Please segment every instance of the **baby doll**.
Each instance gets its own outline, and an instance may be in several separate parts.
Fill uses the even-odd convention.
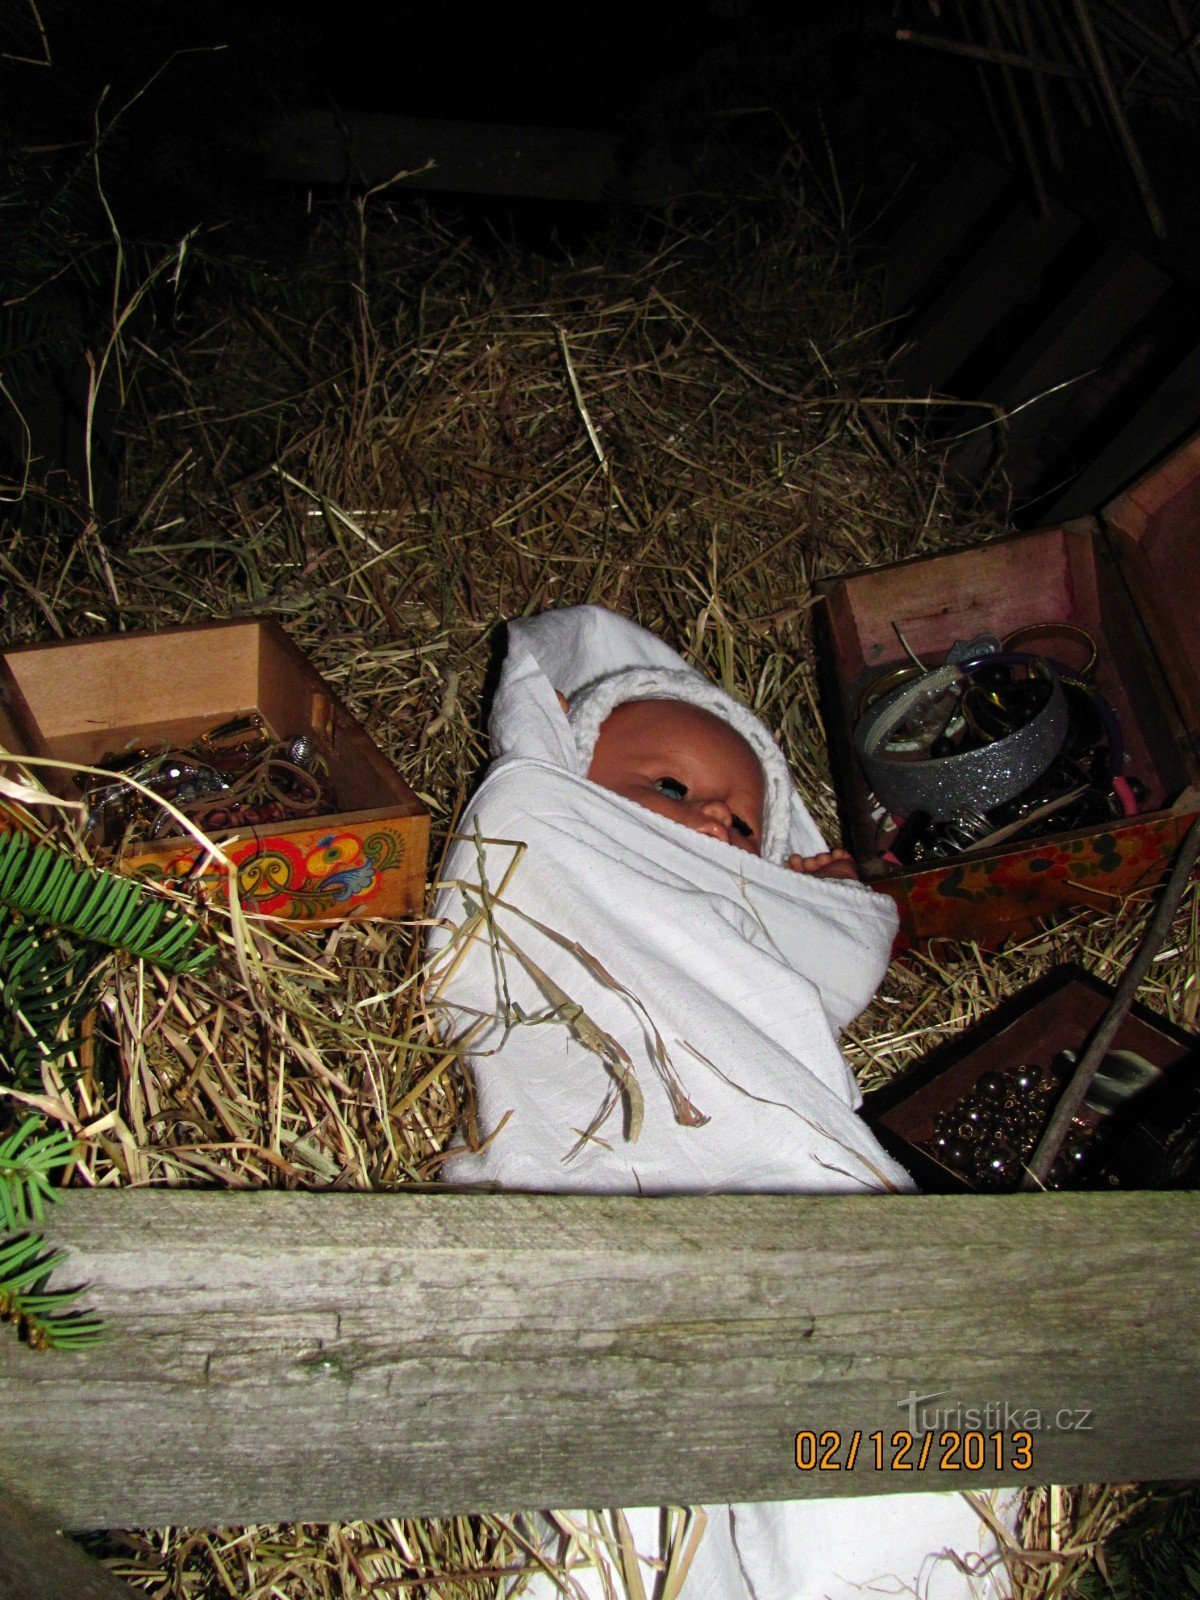
[[[910,1177],[887,1156],[855,1111],[861,1098],[836,1036],[869,1001],[887,965],[897,920],[893,902],[858,883],[846,852],[827,849],[777,747],[760,719],[640,627],[592,606],[512,622],[490,725],[495,760],[461,821],[434,909],[444,1002],[468,1039],[480,1139],[453,1152],[444,1173],[454,1183],[492,1182],[508,1189],[653,1194],[724,1192],[851,1193],[912,1190]],[[896,1576],[890,1592],[959,1600],[996,1593],[935,1552],[978,1548],[979,1518],[957,1496],[906,1495],[898,1499],[712,1507],[683,1600],[810,1600],[860,1594],[859,1583]],[[628,1513],[639,1550],[656,1553],[657,1512]],[[526,1594],[550,1595],[553,1586],[536,1576]]]
[[[760,854],[765,782],[760,762],[746,739],[714,713],[683,700],[628,700],[616,706],[601,725],[587,775],[593,782],[679,824],[756,855]],[[791,871],[819,876],[858,879],[850,853],[838,849],[809,855],[789,854],[786,864]],[[569,703],[560,695],[560,703],[569,715]]]

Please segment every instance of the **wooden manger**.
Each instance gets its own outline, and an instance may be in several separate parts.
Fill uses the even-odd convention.
[[[992,1484],[1200,1477],[1200,1195],[1151,1193],[831,1198],[734,1196],[656,1199],[433,1193],[357,1195],[112,1190],[67,1192],[46,1227],[110,1328],[104,1344],[82,1354],[48,1355],[0,1341],[0,1479],[66,1528],[433,1515],[525,1506],[675,1503],[970,1488]],[[941,1469],[938,1440],[923,1471],[897,1464],[893,1440],[920,1399],[966,1431],[977,1408],[987,1457],[980,1470]],[[797,1470],[796,1435],[836,1435],[827,1470]],[[1010,1441],[1035,1410],[1028,1468]],[[883,1467],[876,1467],[871,1434],[882,1437]]]
[[[281,1015],[282,982],[222,1026],[180,1017],[176,985],[164,1001],[191,1091],[214,1052],[247,1070],[229,1097],[247,1121],[205,1167],[192,1128],[161,1130],[162,1168],[140,1161],[151,1138],[91,1158],[87,1188],[66,1192],[45,1230],[69,1255],[58,1282],[90,1282],[88,1301],[109,1323],[107,1342],[83,1354],[43,1354],[0,1340],[0,1479],[67,1528],[271,1522],[537,1506],[719,1500],[1197,1475],[1197,1197],[1193,1194],[844,1198],[734,1196],[661,1200],[437,1193],[206,1192],[138,1184],[392,1183],[406,1169],[384,1140],[346,1139],[358,1162],[310,1161],[308,1131],[350,1104],[388,1131],[389,1107],[341,1089],[337,1048],[315,1060],[254,1049],[258,1017]],[[687,314],[639,288],[627,318],[628,279],[539,289],[539,316],[504,312],[504,279],[486,310],[428,364],[406,344],[349,386],[378,424],[346,444],[340,352],[335,410],[312,469],[323,490],[398,509],[364,606],[357,563],[329,546],[311,572],[311,593],[342,633],[383,660],[370,709],[382,727],[407,714],[382,650],[423,606],[431,672],[414,693],[409,729],[440,722],[442,737],[414,750],[413,783],[452,802],[473,759],[470,718],[452,713],[462,666],[464,702],[477,695],[495,616],[587,598],[660,617],[710,671],[726,646],[742,694],[762,683],[752,649],[734,651],[721,606],[695,637],[695,595],[712,592],[714,554],[735,616],[773,617],[769,659],[788,665],[763,712],[779,727],[791,703],[814,537],[826,569],[899,551],[892,529],[939,526],[891,468],[830,451],[797,406],[782,420]],[[889,1441],[907,1426],[909,1397],[934,1398],[1002,1435],[1000,1468],[906,1470]],[[616,391],[631,443],[615,474],[595,471],[586,434],[562,467],[574,413],[554,401],[566,431],[546,425],[546,394],[568,396],[567,375],[587,394]],[[1143,877],[1153,879],[1186,821],[1175,788],[1195,771],[1194,752],[1161,744],[1185,719],[1164,700],[1154,759],[1166,805]],[[231,597],[164,533],[137,575],[141,614],[158,614],[182,572],[217,615]],[[244,539],[255,560],[282,572],[292,558],[273,494],[247,490]],[[456,326],[476,287],[459,275],[457,243],[430,292],[431,325]],[[1044,1413],[1024,1470],[989,1406]],[[181,540],[214,531],[235,556],[242,548],[195,497],[182,500]],[[798,1470],[796,1435],[836,1433],[826,1470]],[[400,493],[379,439],[405,441],[399,464],[437,492]],[[204,720],[263,703],[247,666],[248,692],[186,712]],[[421,1055],[401,1083],[406,1104],[446,1065]],[[709,410],[722,452],[675,448]],[[121,1092],[136,1101],[151,1073],[139,1057],[122,1065]],[[206,1119],[218,1094],[197,1089],[180,1111]],[[646,521],[613,524],[613,485]],[[526,576],[524,550],[542,528],[557,530]],[[747,560],[746,506],[752,491],[760,553]],[[787,263],[763,253],[756,229],[753,257],[780,283]],[[0,1595],[13,1531],[0,1511]],[[799,301],[795,326],[812,335],[819,320]],[[391,792],[352,803],[398,810]],[[888,1470],[874,1467],[871,1434],[879,1434]],[[807,248],[802,213],[786,248]],[[374,930],[339,930],[342,951]],[[798,511],[796,475],[809,485],[808,512]],[[773,440],[774,470],[762,473],[763,439]],[[408,296],[425,316],[424,279]],[[174,461],[177,422],[162,424]],[[847,495],[847,459],[863,483]],[[847,1471],[854,1431],[866,1442]],[[114,1091],[95,1111],[123,1110]]]

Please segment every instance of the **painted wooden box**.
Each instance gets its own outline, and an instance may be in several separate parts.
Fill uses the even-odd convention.
[[[815,622],[819,683],[843,833],[864,880],[893,896],[901,913],[901,943],[943,935],[990,945],[1030,930],[1042,915],[1074,903],[1111,907],[1116,897],[1157,880],[1193,814],[1200,810],[1200,628],[1200,435],[1107,507],[1101,516],[817,583]],[[956,641],[986,634],[1001,636],[1046,624],[1084,629],[1097,644],[1095,682],[1118,718],[1126,749],[1125,771],[1146,786],[1138,812],[1096,826],[1004,843],[906,867],[884,860],[866,777],[854,750],[853,731],[864,688],[890,665],[904,662],[896,628],[925,663],[940,663]]]
[[[25,647],[0,655],[0,741],[14,751],[89,765],[133,745],[185,747],[218,724],[256,712],[271,735],[282,740],[306,736],[324,759],[338,810],[212,833],[237,865],[241,901],[247,911],[313,923],[351,917],[390,917],[417,911],[423,900],[430,820],[425,807],[303,654],[274,620],[255,619]],[[194,875],[201,852],[187,833],[130,839],[119,848],[115,864],[127,872],[178,884]],[[44,768],[46,785],[64,796],[79,797],[72,775]]]
[[[1061,1050],[1081,1055],[1110,1002],[1115,991],[1075,964],[1065,964],[1018,992],[969,1029],[936,1047],[904,1074],[866,1097],[862,1113],[882,1143],[912,1174],[923,1193],[959,1193],[983,1187],[967,1161],[948,1159],[934,1142],[939,1117],[947,1117],[951,1139],[962,1136],[958,1113],[986,1075],[1048,1072]],[[1092,1111],[1086,1104],[1079,1123],[1106,1140],[1076,1180],[1066,1173],[1064,1187],[1193,1187],[1200,1146],[1200,1038],[1136,1003],[1118,1028],[1111,1051],[1131,1053],[1158,1074],[1142,1092]],[[1014,1160],[1010,1180],[995,1187],[1014,1188],[1021,1169]],[[1054,1102],[1055,1090],[1037,1123],[1040,1130]],[[1130,1062],[1117,1060],[1115,1070],[1130,1075]],[[1135,1087],[1143,1074],[1132,1073]],[[1059,1068],[1060,1083],[1069,1068]]]

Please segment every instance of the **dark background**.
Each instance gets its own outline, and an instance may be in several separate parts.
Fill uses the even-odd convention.
[[[469,7],[453,4],[372,4],[351,0],[331,8],[304,10],[286,0],[213,0],[181,7],[156,0],[113,0],[107,5],[81,6],[70,0],[44,0],[40,6],[53,64],[43,69],[11,60],[41,53],[33,11],[9,0],[0,29],[5,68],[4,151],[11,169],[15,151],[34,145],[83,146],[125,106],[106,153],[105,174],[123,208],[122,222],[136,231],[169,232],[255,203],[257,143],[268,121],[283,112],[312,109],[580,128],[617,133],[633,150],[655,142],[684,147],[747,115],[773,115],[793,125],[810,122],[815,108],[845,100],[901,50],[892,40],[888,6],[748,0],[699,0],[693,5],[642,3]]]
[[[1067,8],[1035,0],[1023,11],[1000,0],[717,0],[559,5],[343,4],[318,10],[283,0],[113,0],[91,7],[67,0],[9,0],[0,12],[0,367],[14,388],[60,395],[42,427],[41,456],[69,465],[80,409],[80,358],[112,311],[114,227],[130,276],[189,234],[189,283],[242,257],[285,267],[304,258],[317,226],[367,186],[422,162],[435,142],[425,129],[370,175],[348,158],[337,181],[285,170],[299,139],[287,117],[315,113],[350,150],[361,115],[580,130],[604,136],[615,182],[582,198],[565,179],[540,199],[496,176],[440,193],[435,172],[387,190],[393,214],[432,206],[458,234],[558,253],[622,231],[651,239],[665,205],[703,225],[704,206],[751,205],[784,184],[830,222],[847,259],[885,288],[877,317],[908,393],[952,397],[922,424],[953,448],[964,425],[961,403],[996,406],[1007,432],[953,467],[972,494],[1006,446],[1002,512],[1031,521],[1090,510],[1200,421],[1200,210],[1193,195],[1200,158],[1200,62],[1167,37],[1178,19],[1168,0],[1144,0],[1137,8],[1090,0],[1126,119],[1165,225],[1156,226],[1096,77],[1088,78]],[[1012,32],[1020,15],[1035,17],[1043,49],[1077,74],[1045,78],[962,55],[961,45],[1023,48]],[[1161,274],[1160,290],[1136,306],[1124,286],[1131,272]],[[0,415],[0,455],[20,460],[23,440]],[[1069,501],[1062,492],[1108,452],[1112,460]],[[1086,305],[1076,293],[1099,263],[1108,277]],[[185,294],[159,295],[155,315],[172,319]],[[1052,137],[1034,95],[1040,88],[1055,107]],[[1074,218],[1069,239],[1054,232],[1056,211]],[[1181,0],[1183,21],[1200,18],[1199,0]],[[671,181],[638,185],[637,175],[667,170]],[[928,36],[916,44],[896,38],[904,26]]]

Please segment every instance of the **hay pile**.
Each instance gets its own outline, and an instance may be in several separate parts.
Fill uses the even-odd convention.
[[[318,228],[302,265],[209,258],[205,282],[175,308],[157,284],[158,326],[127,342],[126,468],[121,519],[102,526],[61,485],[31,484],[17,505],[5,563],[7,643],[253,614],[274,614],[358,715],[434,813],[434,862],[486,760],[481,708],[501,619],[592,600],[630,613],[751,704],[777,732],[824,828],[837,835],[811,670],[808,616],[814,577],[974,540],[998,530],[952,506],[911,417],[889,388],[873,330],[872,295],[850,275],[840,240],[813,218],[794,171],[733,209],[662,227],[651,243],[598,245],[565,260],[465,238],[436,218],[375,203]],[[48,1073],[44,1105],[81,1138],[80,1182],[377,1189],[434,1177],[465,1096],[454,1052],[439,1046],[420,996],[420,922],[346,926],[314,934],[262,929],[249,968],[228,950],[212,973],[168,985],[134,966],[113,964],[95,1064],[73,1084]],[[519,1520],[484,1519],[110,1535],[100,1546],[119,1573],[156,1596],[490,1596],[531,1535]],[[1109,978],[1130,950],[1134,925],[1084,912],[999,957],[947,946],[898,964],[848,1046],[865,1085],[880,1080],[1068,953]],[[1147,999],[1177,1021],[1195,1022],[1196,899],[1190,899]],[[1084,1490],[1050,1543],[1091,1550],[1124,1504],[1113,1491]],[[1019,1569],[1025,1596],[1062,1595],[1076,1557]],[[1046,1495],[1030,1503],[1031,1539],[1046,1548]]]

